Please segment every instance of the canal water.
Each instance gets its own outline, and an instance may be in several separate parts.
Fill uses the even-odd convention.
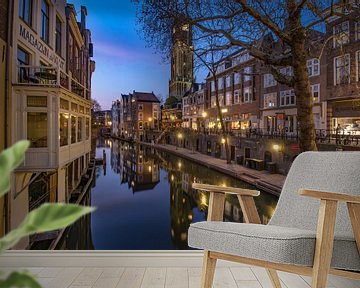
[[[96,178],[84,204],[98,207],[90,216],[85,217],[71,227],[57,249],[134,250],[158,250],[189,249],[187,242],[187,231],[190,223],[206,220],[208,201],[208,194],[191,189],[191,183],[196,182],[254,189],[251,185],[176,156],[141,145],[133,145],[115,140],[103,139],[97,139],[96,157],[102,157],[106,153],[106,165],[96,167]],[[264,192],[255,199],[256,205],[263,223],[267,223],[273,214],[278,198]],[[231,195],[226,195],[224,221],[243,222],[243,217],[237,198]]]

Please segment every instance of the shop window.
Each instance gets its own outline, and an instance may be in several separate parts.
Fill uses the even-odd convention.
[[[27,107],[47,107],[47,96],[27,96]]]
[[[69,144],[68,138],[69,128],[69,114],[67,113],[60,113],[60,146],[65,146]]]
[[[83,139],[82,135],[83,129],[83,117],[78,117],[78,121],[77,126],[78,126],[77,133],[77,142],[81,142]]]
[[[309,60],[307,60],[307,64],[308,72],[309,77],[316,76],[320,75],[320,66],[319,59],[315,58]]]
[[[49,43],[49,5],[46,0],[42,0],[41,3],[41,25],[40,36],[43,41],[47,43]]]
[[[76,116],[73,116],[72,114],[71,119],[71,144],[77,143],[76,142]]]
[[[19,17],[26,23],[30,26],[32,25],[32,0],[20,0],[19,3]]]
[[[69,101],[65,100],[61,98],[60,99],[60,109],[69,110]]]
[[[349,21],[345,21],[333,27],[333,40],[334,38],[333,47],[335,48],[343,46],[345,44],[349,43],[350,39],[349,25]]]
[[[334,74],[335,80],[335,85],[343,84],[347,84],[350,83],[350,56],[351,55],[347,54],[346,55],[337,57],[334,59],[335,71],[334,70],[335,76]]]
[[[27,138],[30,142],[30,146],[33,148],[38,148],[47,147],[48,129],[48,116],[46,112],[28,112],[27,115]]]
[[[311,85],[311,92],[313,99],[313,101],[314,103],[319,102],[320,96],[320,84],[314,84],[316,85]]]

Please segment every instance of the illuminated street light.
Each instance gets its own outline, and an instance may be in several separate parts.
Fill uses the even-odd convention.
[[[226,141],[225,138],[222,138],[221,141],[222,144],[225,144]]]
[[[207,112],[203,111],[205,112],[202,112],[202,117],[205,118],[207,117]]]
[[[222,109],[221,110],[222,113],[227,113],[228,111],[228,109],[226,108],[224,108]]]
[[[274,144],[273,147],[274,150],[278,152],[281,152],[281,146],[277,144]]]

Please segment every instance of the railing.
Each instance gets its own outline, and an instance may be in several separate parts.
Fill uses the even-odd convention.
[[[334,130],[317,129],[315,130],[316,140],[317,144],[330,144],[334,145],[355,146],[360,146],[360,130],[347,131],[342,129],[340,130],[332,129]],[[227,134],[234,137],[259,139],[262,138],[274,139],[273,138],[293,141],[297,141],[299,137],[298,131],[287,131],[284,129],[275,129],[273,130],[269,129],[251,128],[246,129],[236,130],[228,130]],[[200,128],[197,133],[201,134],[219,136],[223,135],[222,129],[210,129]],[[181,128],[183,133],[187,133],[192,129],[186,128]],[[177,130],[173,129],[169,131],[179,131]]]
[[[24,84],[34,86],[43,86],[58,87],[62,87],[69,90],[74,93],[83,98],[90,99],[90,91],[73,77],[56,67],[40,66],[35,66],[19,65],[18,67],[17,84]]]

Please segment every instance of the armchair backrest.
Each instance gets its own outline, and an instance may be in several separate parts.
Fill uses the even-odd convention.
[[[316,199],[298,195],[299,188],[331,192],[342,193],[360,196],[360,152],[304,152],[295,159],[288,174],[281,193],[277,207],[269,225],[276,225],[311,230],[316,230],[319,206],[320,201]],[[337,220],[335,230],[335,235],[341,237],[354,238],[348,213],[346,203],[338,203]]]

